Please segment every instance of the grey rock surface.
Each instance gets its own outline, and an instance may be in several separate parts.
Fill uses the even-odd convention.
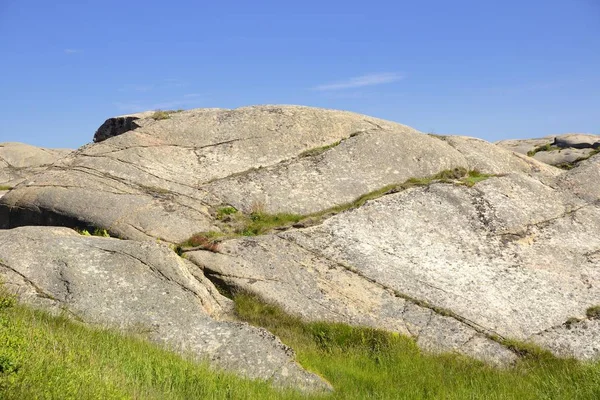
[[[82,236],[67,228],[43,227],[24,227],[11,230],[0,230],[0,276],[7,288],[19,294],[21,301],[34,306],[57,312],[65,308],[77,318],[89,324],[114,327],[125,330],[145,330],[151,339],[183,353],[196,355],[201,359],[209,359],[212,364],[248,377],[270,380],[278,385],[298,387],[308,391],[329,389],[329,385],[316,376],[303,370],[293,359],[293,351],[267,331],[244,324],[219,319],[231,311],[232,301],[220,295],[212,284],[189,262],[179,257],[164,244]]]
[[[14,187],[23,181],[28,177],[42,171],[57,160],[63,157],[72,151],[68,149],[52,149],[42,148],[21,143],[11,142],[0,143],[0,186],[5,186]]]
[[[527,155],[543,163],[568,169],[595,154],[600,146],[600,135],[569,133],[570,134],[554,135],[536,139],[524,139],[504,140],[496,143],[497,146],[519,153]],[[548,149],[544,148],[548,145]]]
[[[169,114],[169,118],[156,120],[149,113],[133,116],[129,130],[127,116],[105,123],[103,137],[62,159],[0,198],[0,227],[43,224],[104,228],[123,238],[154,242],[157,238],[175,244],[197,232],[220,231],[224,223],[216,218],[219,208],[231,205],[244,214],[259,208],[262,212],[307,214],[331,209],[373,191],[457,167],[495,175],[470,187],[456,183],[435,183],[386,194],[365,204],[253,238],[228,238],[210,251],[188,251],[189,262],[184,265],[194,276],[214,278],[236,289],[246,290],[307,320],[332,320],[393,330],[413,337],[421,347],[435,351],[457,351],[499,365],[511,364],[516,356],[496,341],[496,337],[533,341],[558,354],[569,354],[582,359],[599,359],[597,323],[585,319],[585,309],[600,303],[600,155],[591,154],[568,172],[536,160],[544,151],[531,158],[526,152],[554,142],[554,137],[495,145],[471,137],[426,135],[403,125],[352,113],[295,106],[256,106],[233,110],[199,109]],[[555,151],[564,158],[581,151],[570,147]],[[567,320],[578,317],[580,323],[564,329]]]
[[[406,126],[353,113],[296,106],[256,106],[233,110],[199,109],[169,114],[169,119],[155,120],[148,113],[136,116],[138,128],[82,148],[0,199],[0,226],[9,227],[36,224],[55,224],[73,226],[92,226],[107,229],[115,236],[142,240],[156,238],[179,243],[199,231],[219,230],[214,221],[215,210],[226,204],[247,212],[258,205],[268,212],[312,213],[354,200],[358,196],[390,184],[399,184],[410,178],[426,177],[451,168],[481,168],[482,172],[507,173],[516,169],[524,173],[553,175],[542,165],[476,139],[458,138],[446,141],[426,135]]]
[[[449,184],[435,184],[381,197],[357,209],[341,213],[316,226],[286,231],[267,238],[235,240],[223,243],[219,254],[198,251],[190,254],[191,260],[235,287],[255,293],[308,320],[331,319],[386,328],[413,335],[423,347],[461,352],[500,363],[510,361],[507,350],[488,339],[489,335],[535,342],[562,356],[568,346],[570,356],[599,359],[596,324],[589,323],[591,331],[572,340],[573,333],[552,330],[571,318],[585,319],[586,308],[600,304],[600,257],[592,256],[600,253],[600,206],[584,196],[574,196],[558,184],[555,188],[522,174],[510,174],[481,182],[471,188]],[[410,312],[405,309],[406,299],[412,299]]]

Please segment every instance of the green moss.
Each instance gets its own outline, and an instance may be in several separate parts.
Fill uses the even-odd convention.
[[[13,187],[5,185],[0,185],[0,191],[5,191],[12,190]]]

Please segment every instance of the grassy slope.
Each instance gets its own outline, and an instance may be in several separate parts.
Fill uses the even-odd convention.
[[[453,355],[429,355],[421,353],[411,339],[371,329],[355,328],[340,324],[316,323],[307,324],[247,295],[237,295],[236,300],[238,315],[249,322],[267,327],[296,349],[301,364],[329,380],[336,389],[335,393],[324,398],[347,399],[440,399],[600,399],[600,363],[583,365],[571,360],[560,360],[550,357],[524,360],[511,370],[496,370],[464,357]],[[162,349],[139,338],[123,336],[113,331],[91,329],[61,317],[53,317],[41,312],[0,300],[0,372],[0,399],[194,399],[244,399],[303,398],[296,393],[275,391],[264,382],[253,382],[209,370],[205,364],[197,364]]]

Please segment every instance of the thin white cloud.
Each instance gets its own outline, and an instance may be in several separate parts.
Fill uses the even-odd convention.
[[[200,97],[203,95],[199,93],[190,93],[188,94],[184,94],[183,98],[184,97],[187,98],[193,98]]]
[[[70,48],[66,48],[68,49],[64,49],[64,53],[67,54],[74,54],[79,52],[79,50]]]
[[[148,92],[154,89],[154,85],[150,84],[127,84],[125,85],[119,89],[119,91],[124,92],[128,92],[132,91],[139,92]]]
[[[402,75],[398,73],[375,73],[351,78],[345,81],[336,82],[318,85],[312,90],[323,91],[340,90],[354,88],[385,84],[391,83],[403,79]]]

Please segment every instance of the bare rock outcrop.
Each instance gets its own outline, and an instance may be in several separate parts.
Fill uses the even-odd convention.
[[[600,159],[596,149],[559,148],[554,137],[512,145],[496,145],[470,137],[426,135],[404,125],[347,112],[292,106],[256,106],[233,110],[200,109],[167,114],[157,118],[152,112],[136,116],[128,130],[126,119],[110,122],[103,137],[71,154],[20,185],[0,199],[0,227],[9,228],[25,225],[60,225],[104,228],[118,237],[152,243],[157,239],[176,244],[199,232],[218,237],[210,246],[187,249],[185,267],[197,266],[196,274],[260,296],[307,320],[331,320],[382,328],[410,335],[426,350],[461,352],[495,364],[509,365],[517,356],[503,344],[505,339],[532,341],[558,354],[585,359],[600,359],[598,323],[586,316],[586,310],[600,304],[600,191]],[[250,220],[258,214],[298,213],[301,222],[278,227],[256,238],[230,234],[222,214],[223,209]],[[568,172],[539,161],[537,154],[548,153],[589,150],[587,161],[577,160]],[[451,171],[478,170],[468,179],[457,179]]]
[[[28,177],[42,171],[49,166],[72,151],[68,149],[52,149],[42,148],[21,143],[11,142],[0,143],[0,186],[7,187],[13,187],[24,181]]]

